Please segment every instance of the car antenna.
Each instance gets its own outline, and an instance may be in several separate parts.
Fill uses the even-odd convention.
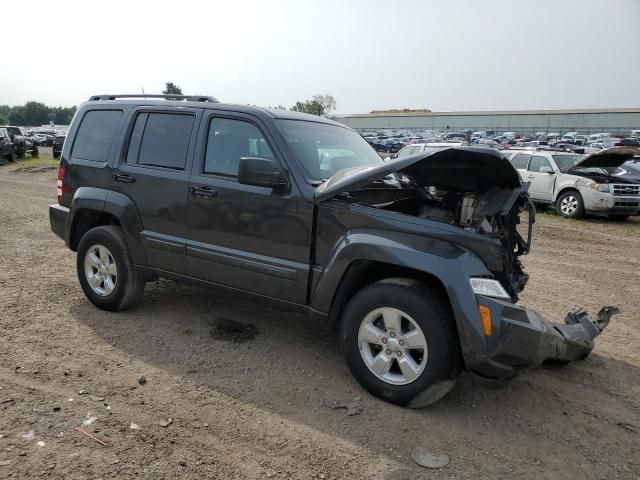
[[[146,100],[146,94],[143,87],[141,85],[141,88],[143,95],[145,98]]]

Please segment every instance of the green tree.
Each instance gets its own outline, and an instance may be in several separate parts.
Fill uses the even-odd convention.
[[[6,118],[4,116],[0,115],[0,125],[5,125],[7,122]]]
[[[31,101],[24,104],[24,120],[22,125],[31,126],[37,126],[42,125],[48,123],[49,119],[49,108],[44,104],[39,102]]]
[[[24,106],[14,106],[11,110],[9,117],[9,123],[13,125],[18,125],[20,126],[27,125],[26,121],[25,108]]]
[[[183,93],[180,87],[172,82],[165,82],[165,89],[161,92],[164,94],[169,94],[182,95]]]
[[[302,101],[297,101],[295,105],[290,109],[293,111],[301,112],[319,116],[325,116],[335,109],[336,102],[333,96],[324,94],[325,95],[316,95],[310,100]]]
[[[59,125],[69,125],[76,111],[76,107],[63,107],[59,106],[57,107],[51,107],[49,110],[49,120],[54,122],[54,124]]]

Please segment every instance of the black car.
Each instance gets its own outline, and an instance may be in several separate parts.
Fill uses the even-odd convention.
[[[488,148],[458,147],[436,149],[386,162],[353,130],[332,120],[294,112],[220,103],[210,97],[152,97],[100,95],[80,106],[63,147],[58,172],[58,203],[49,207],[51,228],[76,253],[77,275],[86,297],[99,308],[116,311],[128,308],[141,298],[145,284],[163,277],[197,282],[210,289],[219,288],[267,299],[335,326],[346,361],[357,380],[372,394],[399,405],[420,406],[435,402],[451,389],[462,370],[470,370],[479,380],[511,378],[519,371],[551,359],[563,362],[586,357],[616,309],[608,306],[592,319],[583,312],[567,316],[563,323],[552,323],[516,302],[528,279],[519,258],[529,251],[535,210],[517,172],[499,152]],[[526,223],[518,228],[521,212],[528,212]]]
[[[66,136],[63,135],[59,135],[55,137],[55,138],[52,145],[52,152],[54,159],[56,159],[60,157],[63,147],[63,146]]]
[[[0,128],[0,160],[5,160],[14,161],[16,158],[13,142],[6,128]]]

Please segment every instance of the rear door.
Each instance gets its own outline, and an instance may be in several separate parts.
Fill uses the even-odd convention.
[[[270,188],[242,185],[237,182],[239,162],[242,157],[265,157],[273,160],[286,172],[286,165],[271,134],[258,119],[248,114],[225,112],[211,112],[204,116],[200,129],[199,142],[190,182],[186,216],[187,228],[187,271],[189,275],[201,279],[300,304],[306,303],[312,233],[313,205],[304,200],[290,176],[290,187],[288,191],[275,191]]]
[[[546,157],[534,154],[531,157],[524,180],[532,183],[529,189],[530,197],[534,200],[547,202],[551,202],[553,198],[553,190],[557,173],[551,163]],[[541,172],[542,167],[548,167],[553,173]]]
[[[186,207],[188,183],[197,129],[203,109],[179,108],[154,108],[142,107],[134,110],[129,118],[129,125],[116,167],[113,171],[111,188],[130,197],[138,209],[143,225],[142,238],[150,266],[169,272],[184,274],[186,270],[184,213]]]

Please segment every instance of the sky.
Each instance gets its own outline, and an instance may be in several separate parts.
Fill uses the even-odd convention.
[[[337,101],[336,113],[366,113],[374,109],[417,108],[447,111],[640,107],[640,0],[361,0],[329,0],[123,1],[29,1],[29,22],[3,22],[4,45],[18,45],[0,63],[0,104],[17,105],[33,99],[51,105],[75,106],[96,93],[160,93],[166,81],[177,83],[188,94],[213,95],[223,102],[287,107],[318,94],[331,94]]]

